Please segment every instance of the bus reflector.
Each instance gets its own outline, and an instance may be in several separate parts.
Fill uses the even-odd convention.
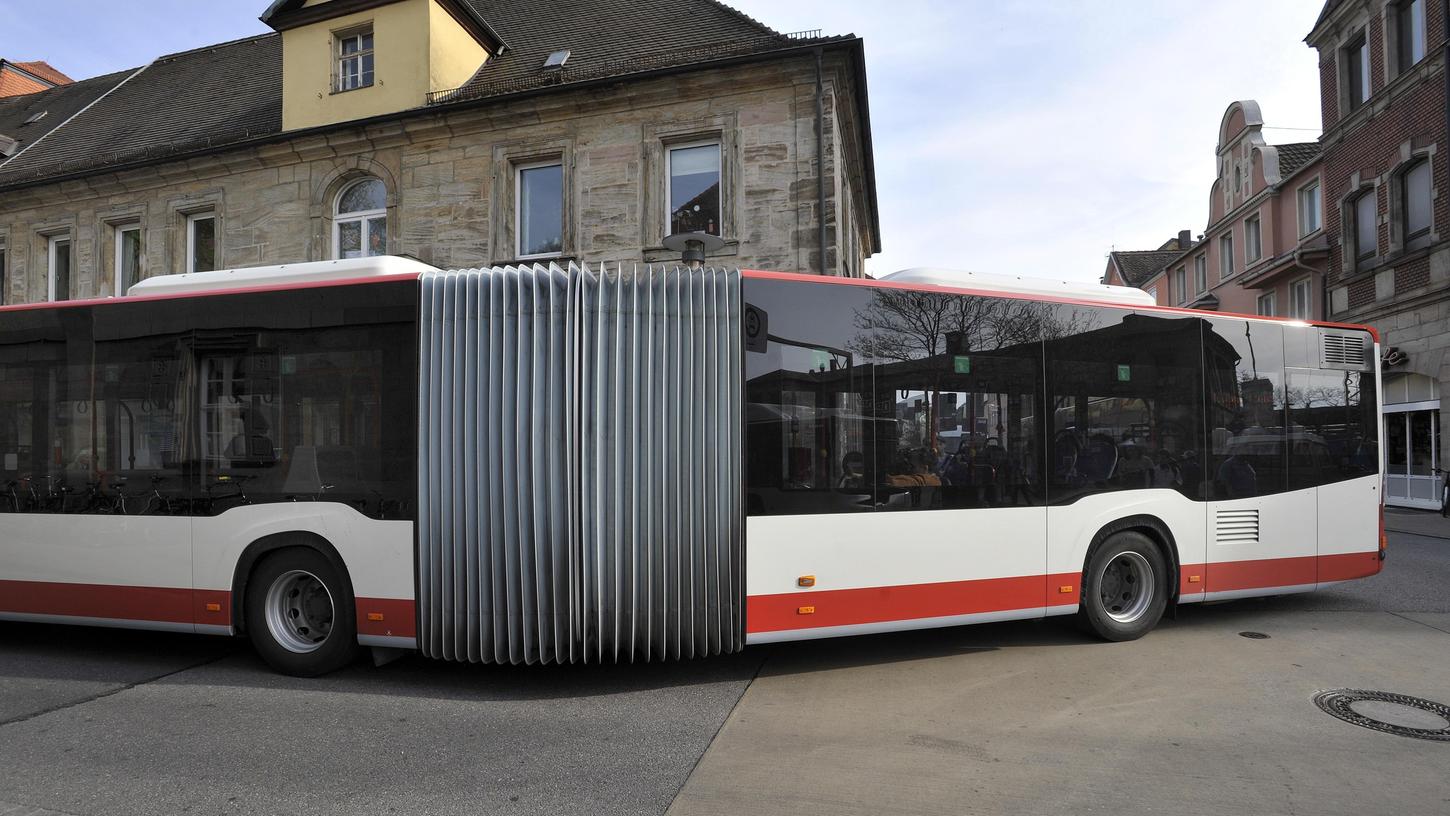
[[[208,603],[204,606],[207,612],[221,612],[221,607],[220,603]]]
[[[1191,575],[1187,578],[1189,583],[1197,583],[1201,582],[1201,575]]]
[[[382,613],[374,612],[369,612],[367,615],[367,620],[372,621],[379,621],[379,622],[384,620],[384,616]]]
[[[1070,585],[1061,585],[1058,590],[1060,594],[1068,594],[1074,591],[1074,586]]]
[[[806,575],[797,578],[797,587],[813,587],[816,582],[815,575]]]
[[[815,606],[802,606],[797,609],[798,614],[803,615],[809,615],[815,613]]]

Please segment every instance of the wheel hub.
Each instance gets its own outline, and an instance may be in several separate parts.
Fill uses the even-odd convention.
[[[1156,588],[1152,566],[1144,556],[1137,552],[1125,551],[1112,558],[1104,567],[1098,583],[1101,603],[1108,616],[1118,623],[1133,623],[1143,616],[1151,605]]]
[[[331,596],[325,584],[313,574],[302,570],[293,570],[283,574],[273,581],[265,599],[265,615],[268,628],[277,643],[292,652],[302,654],[309,653],[321,647],[330,634],[334,618],[334,608]]]

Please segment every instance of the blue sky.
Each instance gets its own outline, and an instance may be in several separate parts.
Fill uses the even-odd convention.
[[[1319,127],[1317,54],[1302,43],[1323,0],[1090,0],[1023,3],[848,0],[735,0],[734,6],[780,31],[813,29],[862,35],[866,40],[884,252],[867,263],[872,274],[925,265],[1092,280],[1101,274],[1108,249],[1152,249],[1181,229],[1204,230],[1217,127],[1226,105],[1239,98],[1260,101],[1272,143],[1313,140]],[[45,14],[35,14],[36,0],[0,0],[0,57],[45,60],[76,78],[137,66],[156,56],[266,31],[257,19],[267,0],[130,0],[125,5],[89,0],[45,0]]]

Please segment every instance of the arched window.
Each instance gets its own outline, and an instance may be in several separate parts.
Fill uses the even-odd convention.
[[[334,220],[334,257],[342,259],[374,256],[386,254],[386,187],[377,178],[364,178],[345,187],[338,196]]]

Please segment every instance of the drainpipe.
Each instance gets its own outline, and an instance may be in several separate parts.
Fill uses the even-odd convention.
[[[826,199],[824,151],[823,50],[819,47],[814,50],[815,62],[816,153],[818,166],[818,202],[817,216],[818,224],[818,249],[820,261],[820,270],[822,275],[827,274],[826,259],[826,249],[827,235],[825,219],[825,203]]]
[[[1303,262],[1303,248],[1296,248],[1294,252],[1294,261],[1295,265],[1318,274],[1321,284],[1321,320],[1328,322],[1330,316],[1328,298],[1329,294],[1328,279],[1328,265],[1321,269],[1307,264]]]
[[[1450,140],[1450,0],[1442,0],[1442,71],[1445,95],[1442,101],[1442,108],[1445,112],[1446,138]]]

